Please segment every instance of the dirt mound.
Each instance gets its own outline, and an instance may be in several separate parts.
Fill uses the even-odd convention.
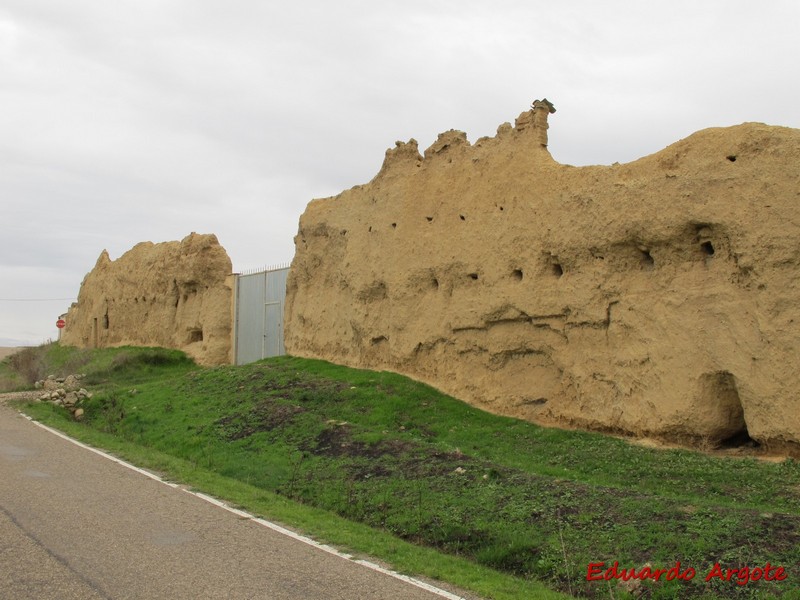
[[[796,327],[800,320],[800,225],[796,218],[800,164],[800,131],[755,123],[700,131],[657,153],[628,164],[578,168],[554,162],[547,149],[547,106],[540,106],[471,145],[461,131],[446,132],[421,157],[414,139],[387,151],[383,167],[372,181],[331,198],[311,202],[301,218],[287,291],[286,346],[289,354],[322,358],[347,365],[392,370],[420,379],[486,410],[544,423],[703,443],[752,438],[775,449],[792,450],[800,440],[800,413],[792,406],[800,381]]]

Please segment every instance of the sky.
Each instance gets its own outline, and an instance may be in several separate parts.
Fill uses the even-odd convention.
[[[751,121],[800,128],[800,1],[680,0],[644,2],[640,0],[561,0],[557,2],[453,0],[292,0],[69,0],[0,0],[0,346],[38,344],[57,337],[56,320],[77,297],[81,282],[105,248],[114,260],[139,242],[180,240],[191,232],[215,233],[239,272],[291,261],[299,218],[310,200],[330,196],[373,179],[393,142],[416,138],[422,151],[447,129],[465,130],[471,143],[512,121],[536,99],[547,97],[558,109],[550,118],[549,149],[558,162],[575,165],[625,163],[655,152],[699,130]]]

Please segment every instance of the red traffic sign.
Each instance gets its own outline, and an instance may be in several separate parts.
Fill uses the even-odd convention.
[[[63,319],[58,319],[56,322],[56,324],[57,328],[61,329],[65,327],[66,323],[67,322]]]

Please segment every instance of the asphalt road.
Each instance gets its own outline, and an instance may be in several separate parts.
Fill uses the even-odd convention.
[[[0,600],[47,599],[265,599],[286,600],[347,599],[380,599],[439,600],[444,597],[278,533],[247,517],[231,513],[186,492],[147,477],[48,432],[0,402]]]

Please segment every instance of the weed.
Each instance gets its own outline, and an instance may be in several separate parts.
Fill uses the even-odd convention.
[[[9,363],[12,369],[16,371],[28,384],[32,384],[39,380],[44,379],[47,375],[46,369],[47,367],[42,355],[41,347],[31,347],[20,350],[9,357]]]
[[[125,418],[126,414],[123,406],[123,402],[117,392],[112,392],[105,395],[97,395],[85,402],[84,409],[87,416],[98,429],[105,432],[115,434],[119,432],[121,424]]]
[[[24,379],[23,375],[14,368],[11,361],[13,354],[0,361],[0,393],[5,392],[9,392],[23,390],[31,384]]]
[[[566,575],[567,586],[567,590],[570,595],[573,595],[570,573],[570,568],[567,557],[566,545],[564,541],[560,510],[557,512],[556,518],[557,516],[558,529],[560,544],[564,561],[564,571]]]
[[[295,498],[295,487],[300,471],[300,469],[306,456],[304,452],[299,452],[293,461],[290,478],[287,485],[286,495],[291,498]]]

